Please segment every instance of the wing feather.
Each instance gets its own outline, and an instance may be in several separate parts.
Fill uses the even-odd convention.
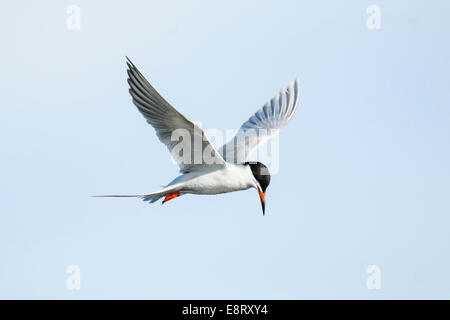
[[[300,83],[298,78],[294,82],[290,82],[288,86],[280,90],[278,94],[265,104],[252,116],[245,122],[242,125],[235,136],[226,144],[219,151],[223,158],[229,162],[241,163],[247,161],[250,155],[262,144],[277,134],[285,127],[294,114],[298,106],[300,95]]]
[[[206,165],[211,170],[225,166],[225,162],[221,156],[212,146],[201,128],[200,128],[170,105],[153,87],[145,78],[132,62],[127,57],[129,93],[132,97],[132,101],[150,125],[153,126],[160,141],[167,146],[174,159],[180,167],[180,171],[185,172],[195,171],[200,169],[204,170]],[[181,139],[174,139],[173,133],[178,129],[182,129],[185,134]],[[207,159],[203,156],[206,148],[211,152]],[[184,144],[189,143],[189,148],[179,148],[180,143]]]

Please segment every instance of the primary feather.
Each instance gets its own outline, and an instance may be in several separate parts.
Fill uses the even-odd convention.
[[[199,170],[211,170],[220,168],[225,165],[225,161],[221,156],[213,147],[205,135],[202,129],[188,119],[168,103],[153,87],[145,78],[131,61],[127,57],[129,91],[133,99],[133,102],[145,118],[149,124],[153,126],[160,141],[166,145],[183,173]],[[188,134],[189,141],[181,141],[175,134],[179,129]],[[189,144],[189,148],[182,149],[181,154],[176,154],[179,149],[173,150],[180,143],[185,143]],[[209,163],[205,162],[204,153],[209,152]],[[191,152],[184,156],[184,152]]]
[[[300,83],[298,78],[294,82],[290,82],[286,88],[281,89],[279,93],[269,101],[245,122],[241,126],[237,134],[226,144],[219,151],[222,156],[227,162],[238,163],[242,163],[248,160],[249,156],[262,144],[280,132],[278,131],[283,129],[292,117],[298,106],[300,95]]]

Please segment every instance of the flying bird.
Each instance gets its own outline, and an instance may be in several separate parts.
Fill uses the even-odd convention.
[[[166,186],[159,190],[148,194],[132,195],[103,195],[98,197],[138,197],[152,204],[164,196],[163,203],[185,194],[218,194],[254,188],[258,191],[262,207],[263,216],[265,214],[266,190],[270,182],[271,178],[268,168],[260,162],[249,162],[248,158],[259,146],[277,134],[280,129],[284,128],[295,112],[299,103],[300,93],[300,84],[298,79],[290,83],[246,121],[242,125],[234,138],[218,150],[213,147],[205,135],[202,129],[174,108],[158,93],[127,56],[129,92],[135,105],[150,125],[154,128],[159,139],[169,150],[180,168],[181,174]],[[184,137],[181,144],[179,137]]]

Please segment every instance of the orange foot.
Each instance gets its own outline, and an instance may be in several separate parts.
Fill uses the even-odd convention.
[[[174,193],[166,196],[164,200],[162,201],[162,205],[163,204],[168,201],[177,197],[180,195],[180,192],[178,191]]]

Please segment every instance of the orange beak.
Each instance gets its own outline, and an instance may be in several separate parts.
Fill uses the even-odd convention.
[[[262,209],[263,213],[264,216],[265,214],[265,193],[259,188],[257,189],[261,200]]]

